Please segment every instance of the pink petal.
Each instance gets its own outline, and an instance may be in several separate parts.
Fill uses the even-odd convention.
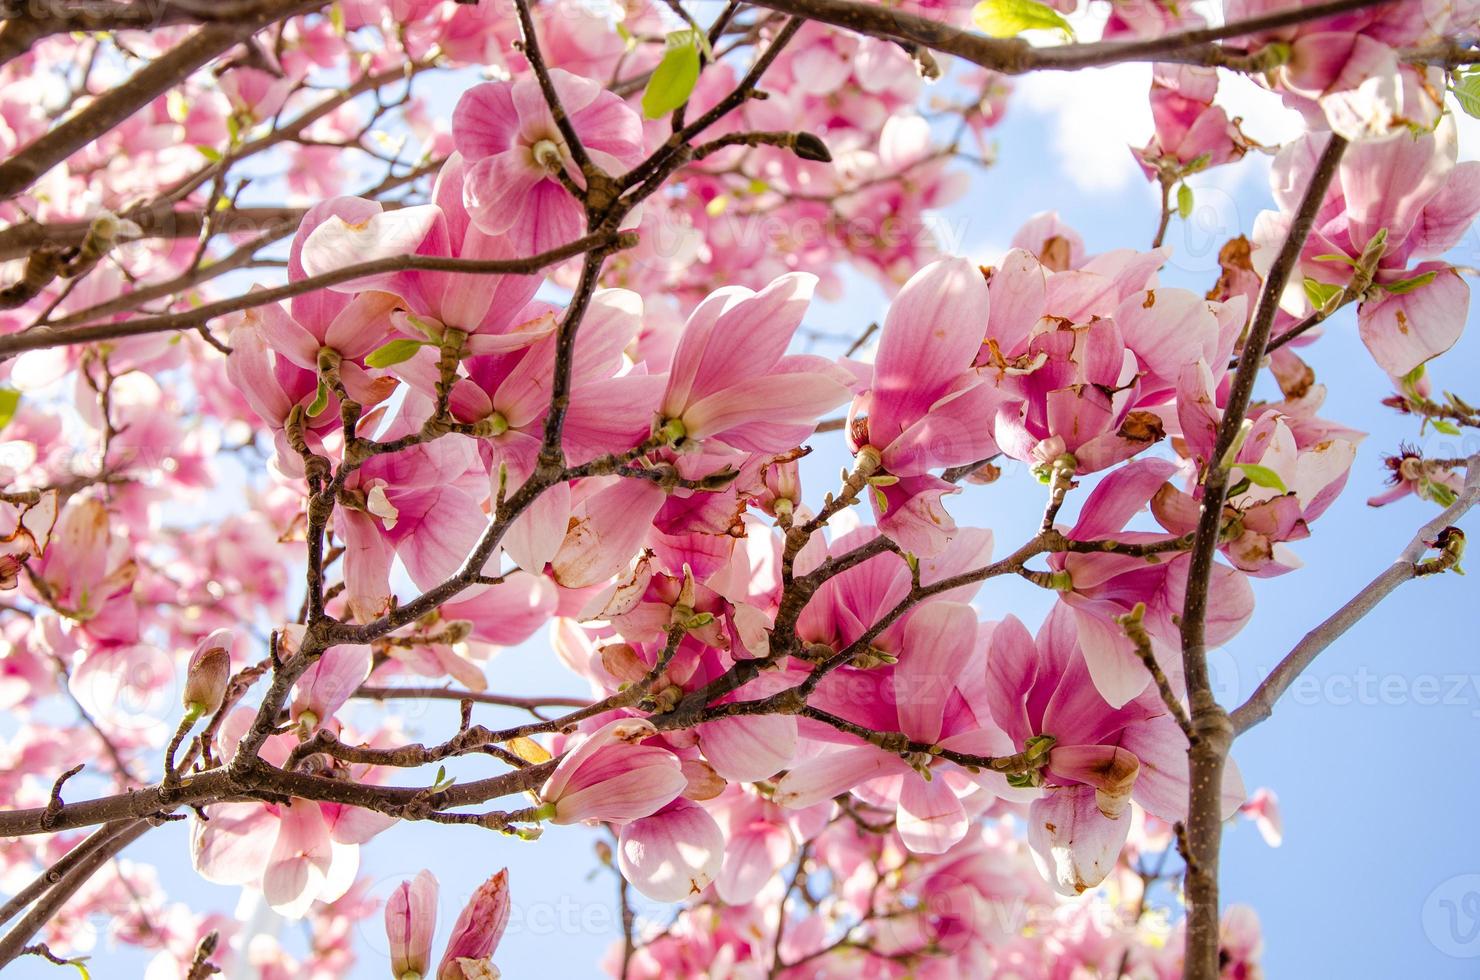
[[[332,848],[328,832],[318,804],[305,800],[294,800],[279,806],[280,828],[262,880],[263,897],[275,911],[292,918],[302,917],[326,880],[332,859]]]
[[[962,803],[948,784],[942,771],[933,773],[934,778],[928,780],[918,773],[912,772],[903,776],[896,815],[896,825],[903,843],[912,852],[919,854],[942,854],[964,838],[968,827],[968,820]]]
[[[278,819],[264,804],[254,802],[214,804],[207,809],[209,820],[193,820],[191,827],[191,859],[193,867],[204,879],[220,884],[240,885],[257,881],[273,850],[278,832]]]
[[[720,776],[732,782],[751,782],[769,778],[790,764],[796,752],[797,728],[795,716],[736,716],[707,722],[697,728],[701,751]]]
[[[462,94],[453,112],[451,123],[454,145],[457,151],[469,160],[476,161],[508,150],[518,133],[520,120],[515,108],[512,92],[513,84],[508,82],[489,82],[472,86]]]
[[[569,531],[551,563],[557,582],[567,588],[583,588],[609,578],[627,565],[637,553],[647,535],[652,521],[665,499],[662,489],[646,481],[633,479],[617,479],[614,483],[597,492],[586,501],[583,514]]]
[[[1458,340],[1464,328],[1469,300],[1469,287],[1455,270],[1442,263],[1425,263],[1410,271],[1412,276],[1435,270],[1437,277],[1427,284],[1403,294],[1384,293],[1375,301],[1363,303],[1359,309],[1359,326],[1362,340],[1380,367],[1394,378],[1402,377],[1427,361],[1450,349]]]
[[[719,875],[724,857],[725,841],[719,827],[703,808],[682,802],[653,815],[633,821],[622,829],[619,841],[619,862],[623,876],[644,895],[656,901],[675,902],[700,894]]]
[[[725,851],[722,869],[715,881],[716,891],[725,902],[732,905],[746,905],[753,901],[765,886],[793,856],[795,848],[786,826],[767,823],[755,823],[737,833],[732,832]]]
[[[662,410],[674,418],[705,397],[763,376],[782,358],[809,304],[818,279],[808,273],[790,273],[774,280],[759,292],[733,288],[717,291],[704,300],[690,317],[676,347]]]
[[[465,491],[450,484],[388,495],[398,512],[395,525],[388,533],[412,581],[423,590],[437,586],[459,568],[487,526],[487,519],[478,503]]]
[[[976,641],[977,619],[971,607],[963,604],[935,601],[917,608],[906,622],[899,661],[894,671],[894,692],[901,731],[914,740],[933,744],[940,738],[946,702],[955,689],[955,681],[967,668]]]
[[[950,387],[956,377],[969,367],[980,349],[989,313],[989,290],[980,270],[966,259],[953,258],[934,261],[915,274],[894,298],[882,327],[869,410],[870,441],[877,446],[888,445]]]
[[[777,805],[793,809],[800,809],[832,798],[874,777],[909,770],[903,761],[871,745],[862,745],[827,752],[796,763],[776,784],[773,800]]]
[[[1128,812],[1113,820],[1104,816],[1096,804],[1096,790],[1088,785],[1050,788],[1043,797],[1031,803],[1028,821],[1028,840],[1048,880],[1061,895],[1074,896],[1100,884],[1114,867],[1128,834],[1131,818]]]

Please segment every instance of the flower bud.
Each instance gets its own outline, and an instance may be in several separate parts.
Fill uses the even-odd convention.
[[[182,701],[188,715],[193,718],[212,713],[221,707],[231,675],[231,666],[229,648],[233,640],[233,633],[225,628],[213,632],[200,642],[189,660]]]
[[[401,883],[386,901],[385,922],[391,960],[391,972],[395,980],[421,980],[430,970],[431,946],[435,929],[438,885],[436,879],[429,871],[423,870],[413,880]]]
[[[490,961],[507,925],[510,912],[507,870],[501,870],[479,887],[455,923],[437,973],[438,980],[481,980],[499,975]]]

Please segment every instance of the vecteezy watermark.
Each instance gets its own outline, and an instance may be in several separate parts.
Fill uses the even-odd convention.
[[[1425,935],[1433,946],[1447,956],[1466,959],[1480,957],[1480,874],[1456,875],[1440,883],[1426,898],[1422,911],[1422,924]]]
[[[1399,706],[1414,705],[1421,707],[1470,707],[1472,715],[1480,718],[1480,674],[1454,673],[1418,673],[1374,672],[1363,666],[1350,673],[1304,674],[1294,682],[1285,696],[1290,703],[1304,706],[1325,705]]]

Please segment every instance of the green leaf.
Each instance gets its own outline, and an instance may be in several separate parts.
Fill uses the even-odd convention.
[[[330,13],[330,22],[334,33],[339,37],[344,37],[346,33],[346,19],[342,4],[338,2],[331,4]]]
[[[1437,270],[1423,273],[1417,276],[1395,282],[1378,284],[1383,290],[1391,294],[1398,295],[1409,293],[1432,282],[1436,278]]]
[[[213,147],[202,145],[197,145],[196,149],[204,158],[213,163],[219,163],[223,158],[222,154]]]
[[[1443,434],[1456,437],[1460,436],[1462,433],[1459,427],[1453,423],[1446,420],[1438,419],[1431,419],[1429,424],[1437,431]]]
[[[1272,469],[1261,465],[1242,463],[1235,463],[1234,468],[1242,472],[1249,482],[1259,486],[1276,490],[1283,494],[1289,492],[1279,475]]]
[[[18,390],[6,388],[0,388],[0,429],[4,428],[13,418],[16,412],[22,395]]]
[[[319,379],[315,397],[306,410],[306,415],[311,418],[316,417],[324,412],[327,407],[329,395],[329,390],[324,381]]]
[[[1178,187],[1177,198],[1177,208],[1179,216],[1184,220],[1188,219],[1192,214],[1194,206],[1194,192],[1185,182]]]
[[[1457,495],[1452,488],[1442,483],[1425,479],[1420,482],[1419,489],[1420,495],[1433,502],[1443,507],[1449,507],[1456,501]]]
[[[1314,261],[1332,261],[1344,263],[1354,268],[1357,266],[1357,261],[1344,254],[1336,253],[1315,256]]]
[[[1327,310],[1328,306],[1337,300],[1345,290],[1344,286],[1333,284],[1324,283],[1307,276],[1304,280],[1304,287],[1307,297],[1315,309],[1322,311]]]
[[[424,346],[424,342],[408,338],[400,338],[388,342],[367,355],[365,359],[366,365],[373,368],[385,368],[409,360]]]
[[[643,113],[650,119],[660,119],[686,103],[697,81],[700,68],[700,54],[697,31],[689,30],[670,33],[667,37],[667,47],[662,59],[654,71],[642,98]]]
[[[1455,72],[1455,83],[1452,90],[1461,109],[1468,115],[1474,118],[1480,118],[1480,66],[1461,73]]]
[[[1026,30],[1058,30],[1068,37],[1073,37],[1072,27],[1056,10],[1037,0],[981,0],[973,9],[973,20],[976,26],[987,35],[998,38],[1014,38]]]

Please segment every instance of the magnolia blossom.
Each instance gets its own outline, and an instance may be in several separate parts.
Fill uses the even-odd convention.
[[[538,793],[550,821],[561,825],[595,819],[621,824],[653,813],[677,796],[687,784],[677,757],[665,748],[640,744],[657,732],[650,722],[634,719],[612,720],[584,738],[580,744],[565,754]]]
[[[1469,303],[1469,289],[1455,269],[1437,259],[1458,243],[1480,208],[1480,162],[1457,163],[1457,140],[1453,121],[1445,118],[1431,132],[1375,143],[1360,143],[1347,149],[1301,256],[1300,270],[1283,299],[1284,310],[1299,317],[1311,307],[1301,276],[1337,290],[1356,286],[1360,336],[1378,365],[1395,378],[1404,377],[1453,346],[1462,332]],[[1277,156],[1271,179],[1279,212],[1262,212],[1255,221],[1253,259],[1258,270],[1268,269],[1325,141],[1313,134],[1286,145]]]
[[[421,978],[429,972],[431,960],[431,948],[435,929],[438,887],[436,879],[428,870],[422,870],[413,880],[401,883],[392,893],[385,906],[385,928],[390,949],[391,973],[398,980],[409,977]]]
[[[462,188],[473,221],[485,234],[506,237],[516,255],[532,255],[575,240],[583,231],[583,210],[555,175],[576,183],[584,179],[535,79],[528,74],[515,81],[476,85],[463,94],[452,116],[455,147],[470,163]],[[611,174],[620,174],[642,159],[643,141],[639,116],[621,99],[596,82],[557,68],[549,74],[570,123],[592,162]]]
[[[930,470],[987,459],[998,450],[989,421],[1006,400],[973,366],[989,309],[989,291],[980,271],[964,259],[945,259],[928,265],[909,280],[894,300],[883,326],[868,395],[856,401],[850,414],[850,443],[857,453],[866,449],[874,462],[874,491],[870,496],[881,529],[917,555],[939,555],[957,528],[941,504],[942,496],[960,491]]]
[[[216,883],[250,885],[258,889],[274,911],[291,918],[302,918],[315,902],[333,902],[353,886],[359,862],[358,847],[394,823],[395,817],[351,806],[291,798],[279,803],[219,803],[207,808],[207,819],[192,821],[191,854],[193,866],[205,878]],[[251,724],[254,712],[240,707],[229,716],[221,732],[222,749],[227,758]],[[274,736],[263,747],[263,759],[282,766],[291,750],[286,736]]]
[[[1103,701],[1090,678],[1069,608],[1057,605],[1034,640],[1020,621],[1010,615],[991,630],[986,670],[986,695],[991,715],[1016,747],[1027,747],[1032,739],[1052,738],[1043,767],[1027,782],[1042,787],[1042,796],[1032,803],[1028,820],[1029,841],[1050,882],[1062,894],[1078,894],[1099,884],[1110,873],[1128,833],[1132,800],[1166,821],[1182,819],[1187,806],[1186,739],[1154,689],[1116,708]],[[1224,817],[1230,816],[1245,799],[1237,769],[1230,763],[1225,772],[1222,800]]]
[[[790,448],[809,436],[822,413],[842,403],[847,397],[848,374],[821,357],[785,354],[811,299],[817,278],[807,274],[788,274],[756,293],[741,288],[715,291],[691,313],[678,342],[659,407],[658,431],[681,448],[718,445],[744,451],[777,452]]]

